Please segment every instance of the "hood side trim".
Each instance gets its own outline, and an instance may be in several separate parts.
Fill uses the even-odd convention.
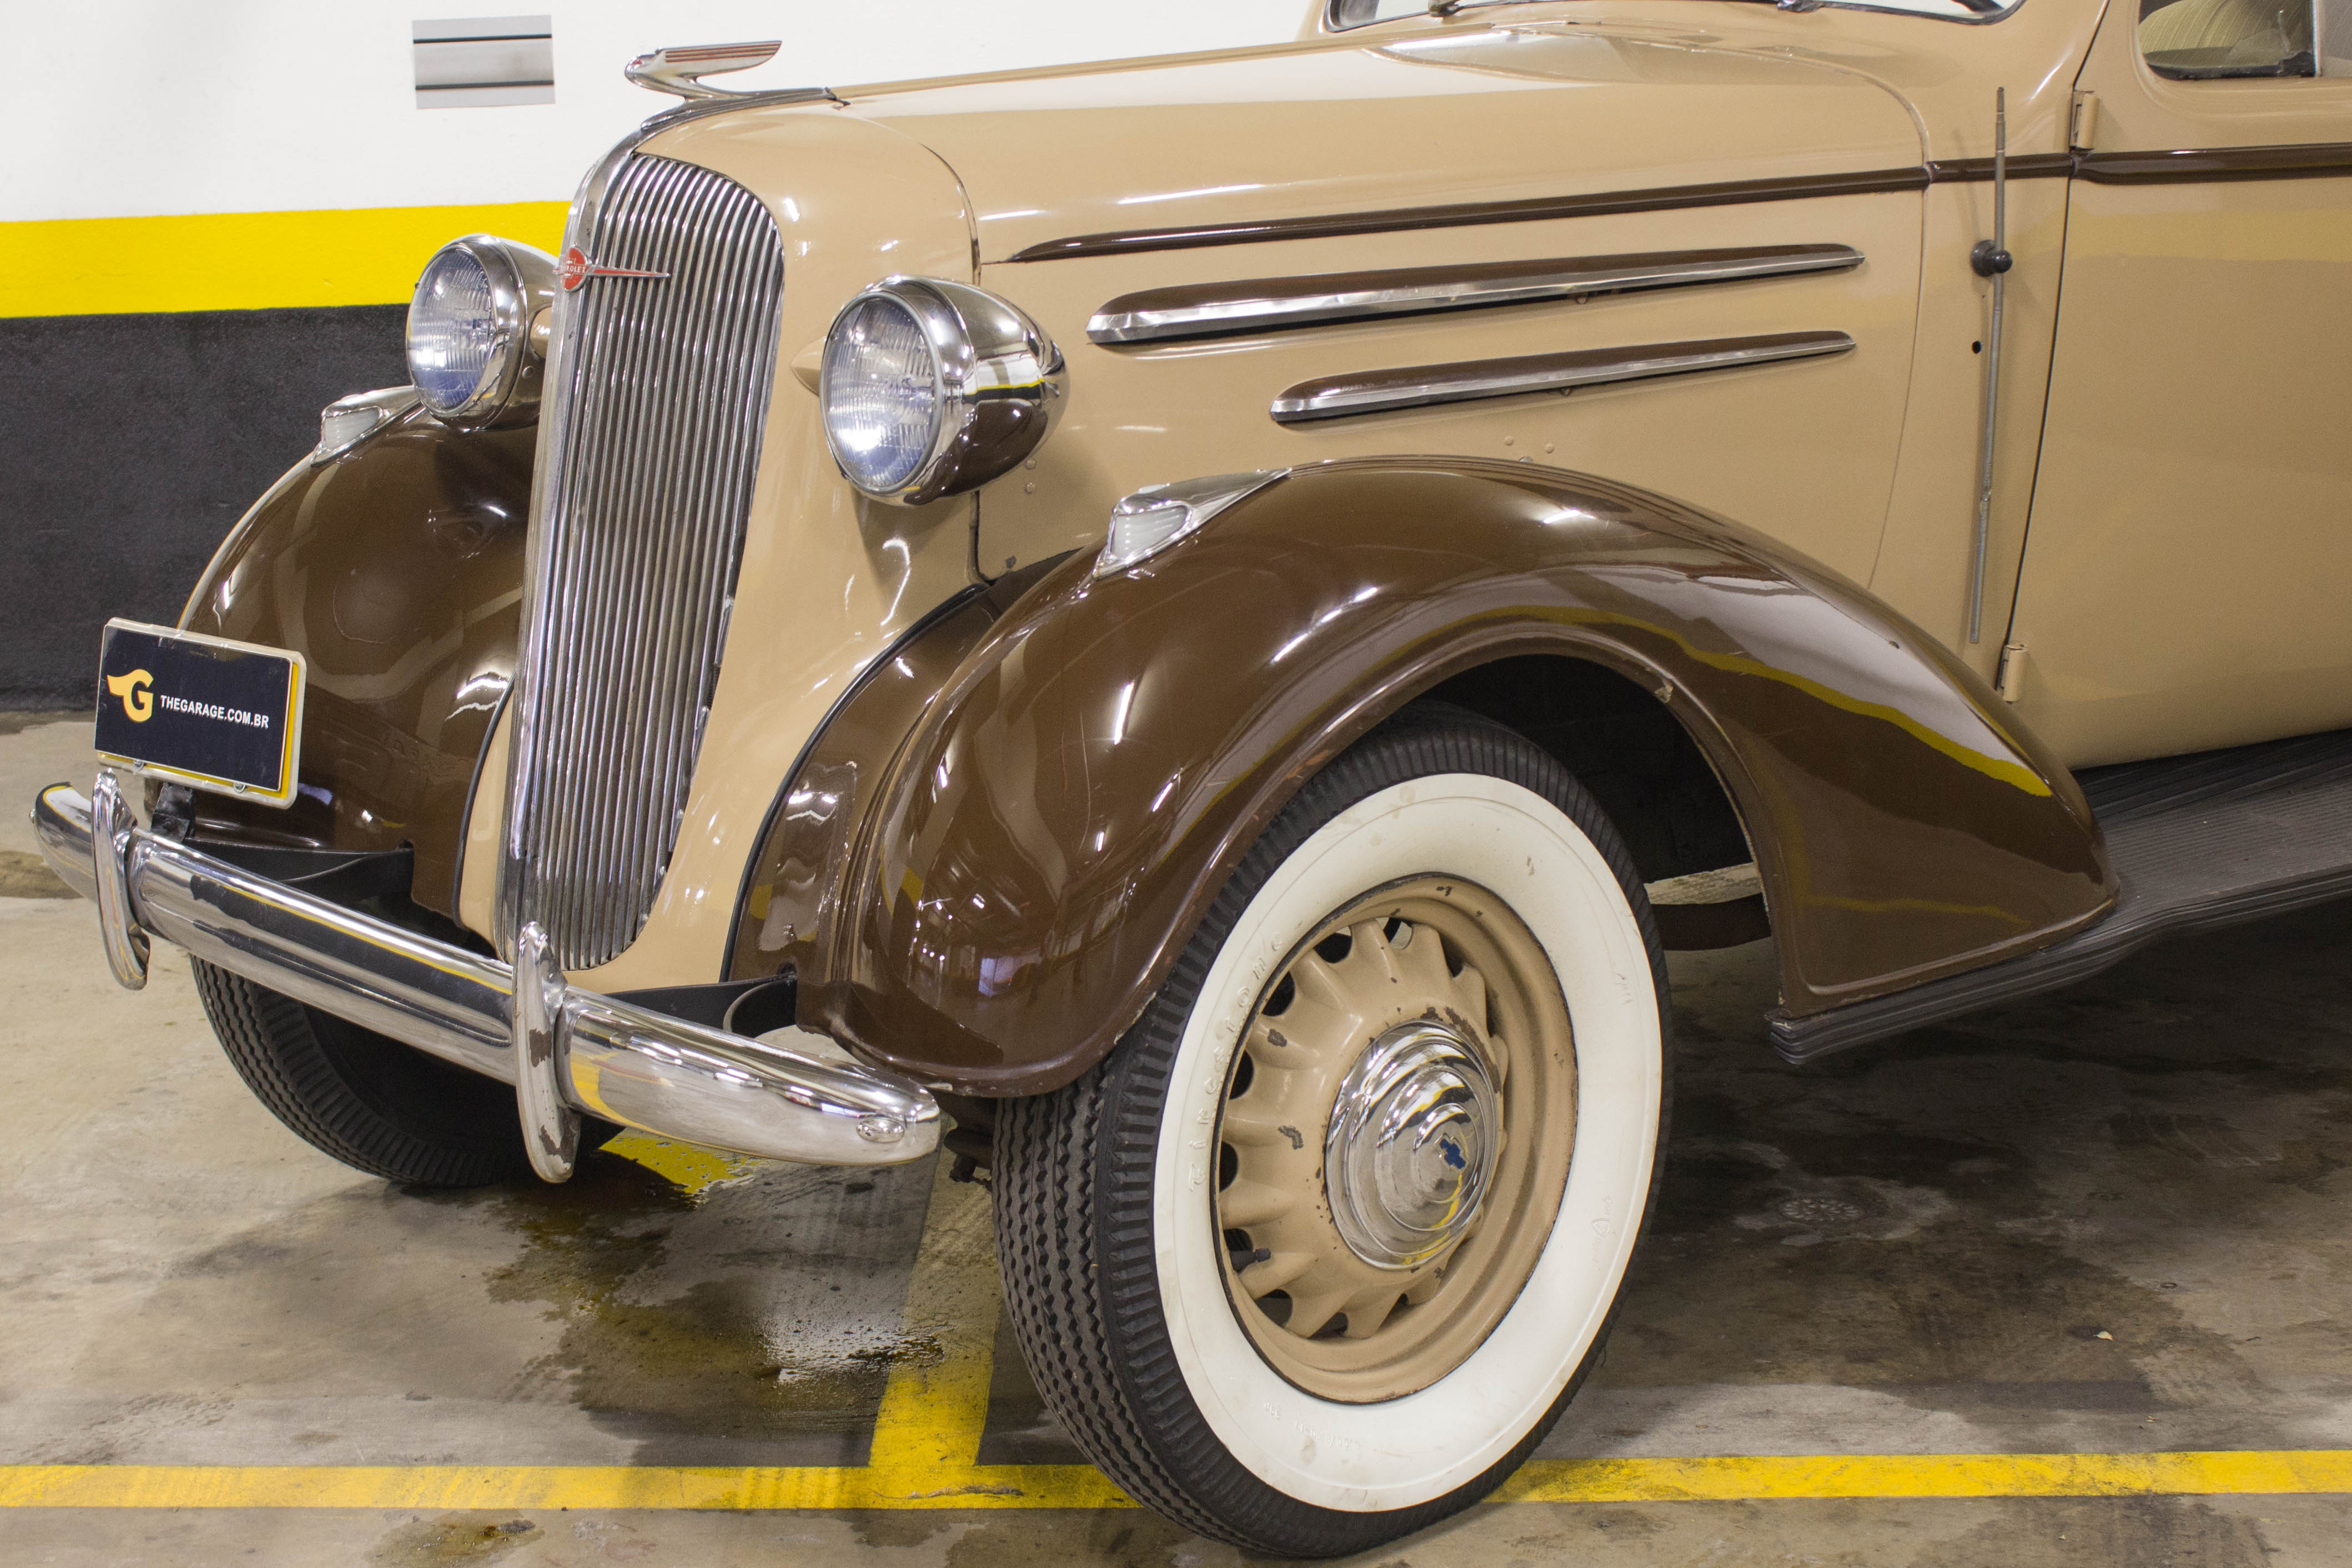
[[[1485,203],[1458,204],[1220,225],[1108,232],[1051,240],[1028,246],[1005,258],[1013,263],[1221,246],[1624,214],[1673,209],[1925,189],[1931,179],[1927,166],[1906,167]]]
[[[1105,304],[1088,321],[1087,336],[1097,344],[1129,344],[1319,326],[1345,322],[1519,304],[1580,300],[1607,294],[1846,269],[1863,265],[1863,253],[1844,245],[1813,244],[1570,257],[1265,278],[1167,287],[1124,295]]]

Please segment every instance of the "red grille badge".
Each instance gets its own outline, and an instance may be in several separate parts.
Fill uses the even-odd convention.
[[[665,272],[607,267],[593,262],[576,245],[566,251],[557,266],[557,277],[565,291],[576,291],[591,277],[601,277],[665,279],[671,276]]]

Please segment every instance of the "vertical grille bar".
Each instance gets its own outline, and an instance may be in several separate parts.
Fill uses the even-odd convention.
[[[578,245],[597,267],[657,272],[661,277],[591,277],[577,297],[555,385],[549,500],[540,518],[526,646],[534,649],[532,689],[525,694],[509,832],[522,908],[548,930],[559,965],[590,968],[620,954],[642,929],[677,840],[732,602],[774,368],[784,257],[774,219],[749,191],[710,170],[635,153],[619,165]]]

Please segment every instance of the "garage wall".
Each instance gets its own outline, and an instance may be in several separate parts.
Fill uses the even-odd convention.
[[[782,37],[777,59],[725,85],[751,89],[866,81],[1268,42],[1297,36],[1307,0],[1190,0],[1173,7],[1087,0],[669,0],[658,5],[578,0],[465,6],[451,0],[233,0],[197,7],[163,0],[77,0],[77,5],[16,8],[9,32],[19,58],[42,60],[0,99],[0,544],[14,570],[0,647],[0,709],[79,706],[89,701],[100,626],[112,614],[169,622],[227,526],[315,438],[317,409],[346,392],[402,382],[402,308],[420,265],[447,237],[487,229],[554,248],[565,204],[583,172],[629,128],[669,101],[626,84],[625,60],[656,45]],[[488,107],[419,107],[415,23],[506,16],[530,61],[551,62],[552,101]]]

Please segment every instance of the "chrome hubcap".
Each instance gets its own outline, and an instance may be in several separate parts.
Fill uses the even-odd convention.
[[[1326,1138],[1325,1165],[1333,1222],[1349,1249],[1365,1261],[1383,1268],[1410,1268],[1438,1255],[1468,1231],[1490,1187],[1500,1142],[1497,1097],[1481,1056],[1466,1039],[1435,1020],[1416,1019],[1379,1035],[1349,1070],[1339,1087]]]

